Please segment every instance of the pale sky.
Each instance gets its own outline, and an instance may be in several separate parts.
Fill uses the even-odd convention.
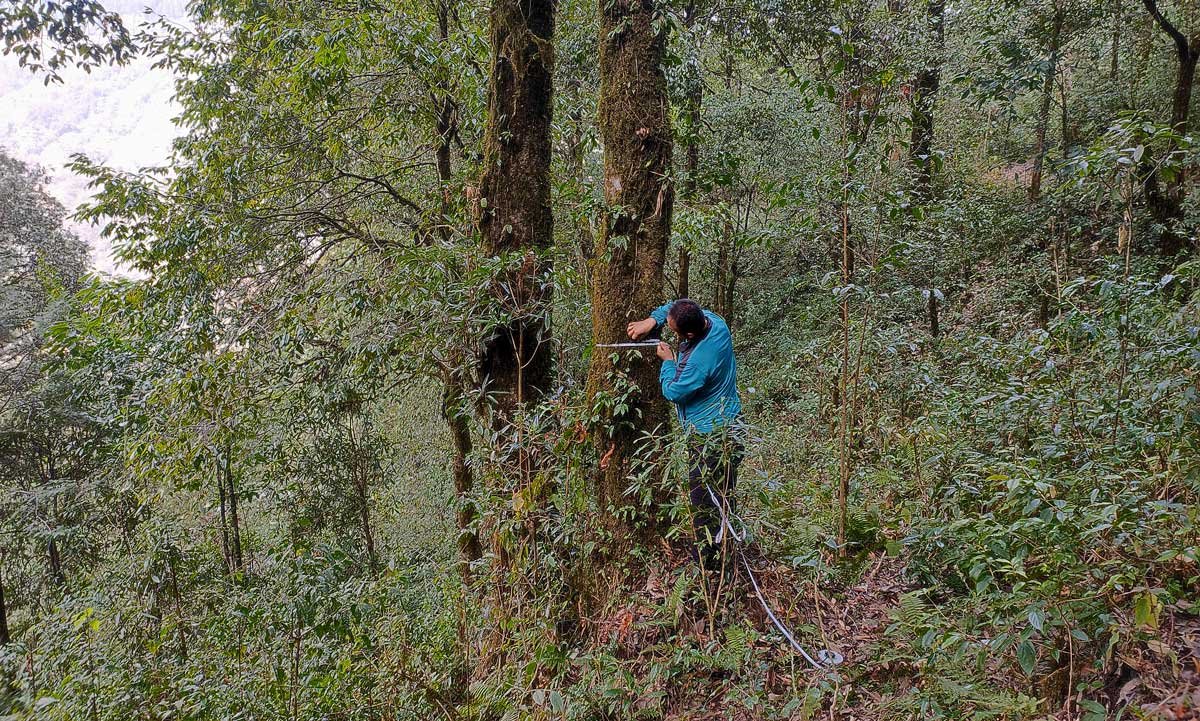
[[[178,132],[171,120],[179,111],[171,99],[174,91],[172,77],[164,70],[151,70],[152,60],[141,57],[125,67],[99,67],[88,74],[71,68],[62,72],[63,84],[43,85],[43,78],[20,68],[14,56],[0,56],[0,144],[13,156],[46,169],[53,177],[48,189],[71,212],[89,196],[86,181],[65,168],[73,153],[83,153],[97,163],[128,171],[165,163],[169,155],[171,142]],[[174,20],[183,21],[185,0],[112,0],[105,6],[121,13],[131,31],[146,19],[141,10],[147,7]],[[112,260],[109,247],[99,236],[99,228],[72,223],[72,228],[91,244],[94,265],[101,271],[121,273]]]

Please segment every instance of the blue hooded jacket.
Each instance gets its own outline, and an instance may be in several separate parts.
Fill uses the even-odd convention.
[[[676,360],[663,362],[660,372],[660,381],[663,395],[676,406],[678,418],[685,430],[706,434],[730,425],[739,417],[741,406],[736,381],[736,367],[729,328],[723,319],[715,313],[703,310],[709,327],[701,337],[682,343]],[[651,316],[660,328],[665,326],[671,302],[652,311]]]

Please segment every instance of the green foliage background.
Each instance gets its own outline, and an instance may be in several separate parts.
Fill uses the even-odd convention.
[[[660,28],[669,34],[677,181],[694,189],[676,204],[674,249],[691,253],[690,295],[721,310],[733,326],[751,443],[737,497],[770,598],[807,647],[839,651],[846,663],[815,671],[786,650],[740,579],[717,596],[683,555],[688,535],[683,449],[669,436],[653,439],[660,460],[630,477],[624,517],[666,519],[666,542],[636,545],[599,575],[590,560],[612,544],[587,486],[599,458],[579,430],[600,415],[582,393],[591,336],[587,297],[592,241],[601,212],[594,4],[562,0],[557,11],[554,181],[553,328],[558,378],[552,397],[520,418],[520,445],[539,471],[530,483],[515,469],[508,435],[486,423],[487,392],[447,393],[470,377],[484,332],[512,318],[493,298],[492,283],[522,258],[483,258],[472,227],[488,81],[487,8],[475,3],[193,2],[191,28],[160,21],[132,40],[178,76],[181,134],[168,167],[124,175],[77,157],[96,194],[79,216],[100,223],[134,278],[91,277],[37,171],[3,157],[0,340],[0,567],[12,641],[0,645],[0,719],[835,718],[1130,718],[1177,707],[1198,685],[1185,635],[1196,626],[1200,331],[1192,199],[1172,228],[1156,221],[1146,201],[1150,182],[1194,173],[1193,139],[1166,126],[1174,68],[1168,42],[1139,4],[980,0],[947,6],[944,48],[930,36],[926,3],[819,0],[658,3]],[[909,155],[913,75],[931,59],[941,63],[931,194],[918,192]],[[1055,11],[1064,13],[1042,196],[1026,194]],[[455,496],[448,418],[469,422],[474,490]],[[485,556],[464,574],[456,552],[456,511],[470,506]],[[581,620],[575,590],[611,584],[605,606]],[[837,481],[850,467],[846,543],[839,547]],[[844,217],[858,265],[848,278],[839,272]],[[1189,238],[1189,251],[1162,258],[1161,237],[1175,231]],[[698,82],[704,86],[697,120],[680,111]],[[438,177],[437,146],[450,147],[452,177]]]

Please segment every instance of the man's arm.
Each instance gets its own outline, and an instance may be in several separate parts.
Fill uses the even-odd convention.
[[[647,336],[657,328],[665,325],[667,320],[668,313],[673,301],[668,302],[653,310],[647,318],[640,321],[631,322],[627,327],[627,332],[630,338],[634,340],[639,340]]]
[[[657,326],[663,326],[666,324],[669,310],[674,301],[668,301],[651,312],[649,317],[655,320]]]
[[[694,362],[689,358],[680,369],[677,360],[665,360],[660,370],[660,382],[663,395],[669,401],[676,403],[683,402],[703,386],[707,379],[707,368],[701,362]]]

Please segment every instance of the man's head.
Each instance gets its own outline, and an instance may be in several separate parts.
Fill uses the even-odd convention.
[[[674,302],[668,311],[668,326],[678,335],[682,338],[688,339],[693,338],[703,333],[707,325],[707,320],[704,315],[702,308],[695,302],[689,299],[681,299]]]

